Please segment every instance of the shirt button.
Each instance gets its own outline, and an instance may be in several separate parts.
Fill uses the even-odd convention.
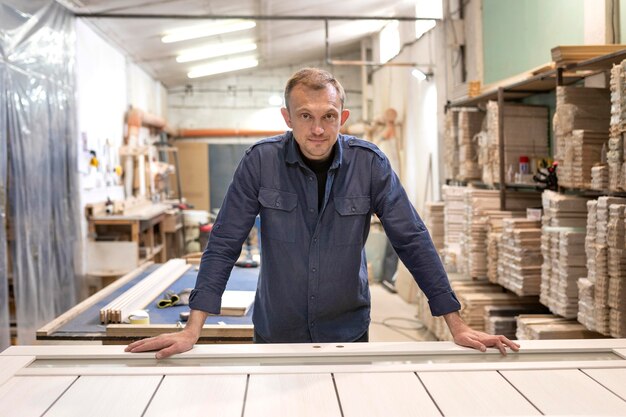
[[[309,208],[309,212],[313,213],[314,211],[314,209],[313,208]]]
[[[313,323],[312,321],[310,324],[310,327],[314,327],[315,325],[314,321]]]
[[[318,238],[317,240],[317,238],[313,238],[313,242],[316,243],[317,243]]]
[[[313,296],[312,294],[310,297],[311,300],[314,300],[315,298],[314,294]]]
[[[312,273],[313,271],[315,273],[317,270],[314,266],[312,269]]]
[[[275,202],[275,206],[278,207],[280,206],[280,202],[276,201],[278,202]]]
[[[313,181],[313,177],[311,176],[308,177],[309,181]]]
[[[352,212],[355,212],[356,210],[356,209],[354,206],[351,208]]]

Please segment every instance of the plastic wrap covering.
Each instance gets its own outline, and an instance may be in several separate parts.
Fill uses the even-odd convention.
[[[54,1],[5,1],[0,6],[0,133],[0,198],[3,219],[9,221],[13,237],[7,242],[3,226],[0,231],[0,274],[2,343],[6,344],[8,329],[6,294],[8,261],[7,257],[11,255],[19,344],[30,344],[34,341],[36,329],[67,309],[75,303],[76,274],[74,268],[75,248],[79,232],[78,223],[77,153],[74,94],[74,63],[75,37],[73,16]]]

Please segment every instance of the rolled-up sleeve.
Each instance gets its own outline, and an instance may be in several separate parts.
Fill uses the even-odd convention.
[[[243,243],[247,237],[259,212],[258,194],[260,174],[260,161],[258,153],[253,149],[247,151],[234,174],[233,180],[229,187],[212,230],[208,245],[203,253],[195,287],[190,296],[189,303],[191,309],[201,310],[211,314],[219,314],[221,307],[221,298],[233,267],[241,252]]]
[[[430,236],[423,222],[410,202],[397,176],[392,170],[387,158],[374,157],[372,163],[372,182],[373,210],[378,216],[391,243],[398,255],[428,299],[431,312],[435,317],[459,310],[461,306],[451,287],[446,273],[440,258],[433,244]]]

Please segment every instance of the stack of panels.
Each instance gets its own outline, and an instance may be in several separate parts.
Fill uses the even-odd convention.
[[[592,187],[592,168],[597,164],[601,162],[603,149],[608,141],[608,136],[607,132],[597,132],[586,130],[573,130],[572,132],[564,136],[564,152],[563,159],[558,168],[559,185],[566,187],[588,189]]]
[[[447,111],[445,115],[444,151],[444,174],[446,179],[457,179],[459,172],[459,151],[457,135],[458,135],[458,112],[454,111]]]
[[[609,168],[607,164],[599,164],[591,168],[591,184],[590,188],[593,190],[599,190],[601,191],[608,190],[609,186]]]
[[[585,249],[584,244],[587,215],[587,199],[580,197],[560,194],[550,191],[544,191],[542,197],[544,212],[542,219],[542,227],[541,246],[543,258],[540,298],[542,303],[550,308],[550,310],[565,317],[576,317],[578,300],[577,279],[587,275]]]
[[[465,260],[465,265],[461,268],[462,272],[473,278],[487,278],[487,237],[489,218],[486,213],[496,213],[500,205],[499,191],[468,188],[465,192],[464,198],[465,204],[465,229],[461,239],[461,249],[462,255]],[[508,192],[506,196],[508,209],[519,210],[537,206],[541,195],[537,193],[528,193]]]
[[[440,254],[444,248],[444,208],[445,206],[443,202],[426,202],[425,209],[424,222],[431,236],[433,243]]]
[[[457,292],[457,296],[461,304],[460,315],[467,324],[475,330],[485,331],[484,310],[486,306],[535,306],[539,305],[537,297],[519,297],[511,293],[493,292],[476,292],[472,293],[462,292]]]
[[[541,314],[537,315],[519,315],[517,321],[517,330],[516,334],[518,340],[535,340],[558,339],[572,339],[595,338],[603,337],[602,335],[587,329],[580,323],[572,319],[566,319],[551,315],[546,315]]]
[[[624,182],[625,167],[623,163],[624,158],[623,145],[623,140],[624,124],[626,120],[623,113],[626,109],[624,101],[626,98],[625,90],[626,84],[624,81],[624,62],[619,65],[614,65],[611,71],[610,85],[611,97],[611,109],[610,132],[609,148],[607,154],[607,160],[609,164],[609,181],[611,190],[624,189]],[[622,167],[621,174],[616,171],[618,166]]]
[[[465,214],[464,195],[466,187],[460,187],[444,185],[442,188],[442,194],[444,202],[444,263],[448,272],[455,272],[460,269],[461,259],[461,251],[460,240],[464,230],[464,218]]]
[[[477,147],[474,141],[474,137],[481,129],[484,117],[484,113],[462,109],[458,114],[458,136],[457,136],[459,148],[459,179],[464,180],[471,180],[480,179],[480,168],[478,162],[477,151]]]
[[[610,335],[614,337],[622,337],[626,336],[625,330],[626,326],[621,320],[626,312],[626,290],[625,286],[626,276],[626,254],[624,234],[625,232],[624,221],[626,205],[622,204],[611,204],[609,207],[609,220],[607,234],[608,258],[608,288],[599,285],[597,290],[608,296],[606,298],[609,309],[609,325]]]
[[[484,310],[485,312],[484,320],[485,324],[485,331],[490,334],[500,334],[512,339],[516,339],[517,321],[517,316],[524,314],[545,314],[549,313],[546,307],[539,304],[535,305],[513,306],[486,306]]]
[[[500,247],[500,253],[498,271],[498,283],[520,296],[540,295],[541,271],[543,259],[541,252],[541,222],[527,219],[504,219],[503,224],[503,229]]]
[[[597,261],[597,251],[596,247],[597,235],[597,200],[589,200],[587,203],[587,221],[585,243],[585,250],[587,261],[587,267],[588,273],[587,277],[592,284],[595,283],[597,272],[596,259]]]
[[[626,199],[617,197],[603,196],[597,199],[596,220],[596,243],[595,272],[589,281],[594,282],[594,314],[595,330],[605,335],[610,335],[610,308],[608,304],[609,286],[609,222],[611,221],[609,208],[613,205],[622,205],[626,204]],[[613,245],[617,243],[617,237],[612,237],[611,241]],[[620,254],[613,251],[613,257]],[[611,224],[616,224],[614,220]]]
[[[514,211],[489,211],[485,214],[489,217],[489,222],[487,228],[487,278],[489,282],[496,284],[498,283],[498,263],[500,248],[500,244],[503,220],[506,218],[518,218],[525,217],[526,213],[522,211],[512,212]]]
[[[575,188],[587,188],[591,186],[591,168],[597,163],[601,162],[602,148],[608,137],[610,114],[610,93],[608,89],[573,87],[565,87],[559,86],[557,90],[557,104],[554,119],[554,125],[556,148],[555,158],[559,164],[559,185]],[[621,159],[618,167],[621,168]]]
[[[514,172],[518,170],[520,156],[526,156],[530,158],[543,158],[549,155],[548,144],[548,108],[542,107],[506,103],[504,111],[504,147],[505,173],[512,165]],[[485,155],[482,167],[482,180],[487,184],[500,183],[499,172],[499,139],[498,118],[499,108],[497,102],[491,101],[487,105],[487,133],[485,143],[482,144],[481,154]]]
[[[580,278],[578,281],[578,290],[579,296],[577,320],[589,330],[595,330],[594,305],[594,285],[588,278]]]

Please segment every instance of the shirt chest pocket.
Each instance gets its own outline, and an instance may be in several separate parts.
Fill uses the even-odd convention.
[[[333,229],[333,239],[335,245],[351,245],[355,244],[362,245],[365,225],[370,219],[370,197],[335,197],[334,200],[335,209],[337,213],[335,225]]]
[[[297,213],[296,209],[298,201],[296,194],[278,190],[261,187],[259,191],[258,201],[261,205],[261,237],[287,242],[295,242],[296,234],[296,217]]]

